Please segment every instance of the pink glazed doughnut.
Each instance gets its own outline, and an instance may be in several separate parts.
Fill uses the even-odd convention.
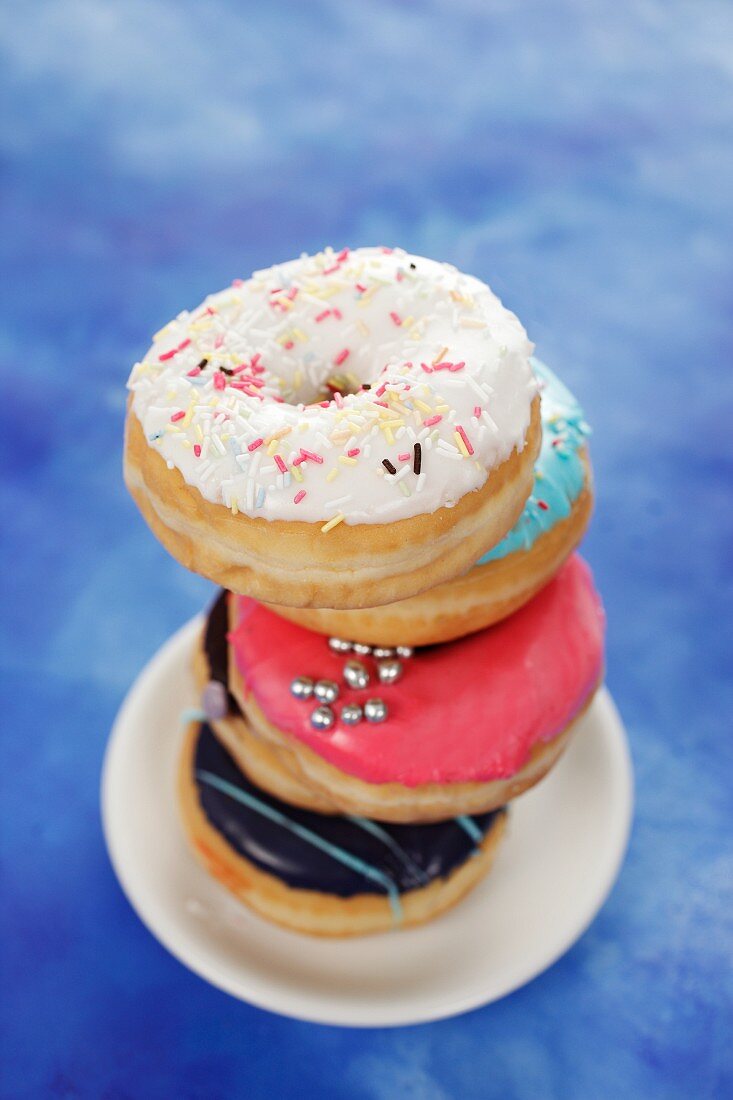
[[[246,597],[230,597],[229,687],[254,742],[278,747],[280,757],[301,782],[328,799],[337,810],[389,821],[426,821],[496,809],[536,783],[557,760],[577,719],[588,706],[603,676],[604,613],[588,567],[576,553],[543,590],[513,616],[492,627],[451,643],[399,654],[379,649],[334,652],[326,638],[293,624]]]

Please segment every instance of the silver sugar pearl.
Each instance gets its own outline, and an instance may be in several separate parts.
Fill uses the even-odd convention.
[[[348,641],[335,637],[329,637],[328,642],[329,647],[334,653],[344,654],[350,652],[352,649],[352,643]]]
[[[361,690],[367,687],[370,682],[370,677],[369,672],[365,665],[359,661],[353,660],[346,661],[343,671],[344,679],[347,685],[353,689]]]
[[[314,688],[313,680],[307,677],[297,677],[291,682],[290,689],[291,693],[295,698],[303,700],[308,699],[313,694]]]
[[[390,647],[373,647],[373,655],[376,660],[392,658],[395,654],[395,649]]]
[[[401,678],[403,671],[403,667],[401,661],[393,659],[379,661],[377,667],[378,676],[381,683],[386,684],[394,684]]]
[[[347,725],[356,725],[363,719],[363,708],[357,704],[351,703],[343,706],[341,713],[341,721]]]
[[[318,680],[314,686],[314,694],[316,698],[320,703],[331,704],[336,701],[339,695],[339,686],[336,682],[329,680]]]
[[[228,712],[228,701],[227,690],[224,684],[215,680],[210,680],[203,690],[201,698],[201,706],[209,720],[217,720],[226,716]]]
[[[396,655],[401,658],[406,659],[411,658],[414,653],[414,648],[410,646],[396,646]]]
[[[360,656],[368,656],[372,651],[372,646],[361,643],[354,643],[352,647],[354,653]]]
[[[310,718],[311,724],[315,730],[325,730],[329,729],[334,725],[335,719],[334,713],[330,706],[324,705],[320,705],[312,711]]]
[[[381,723],[388,717],[388,710],[386,705],[383,700],[377,698],[373,698],[366,701],[364,705],[364,715],[367,721],[374,723]]]

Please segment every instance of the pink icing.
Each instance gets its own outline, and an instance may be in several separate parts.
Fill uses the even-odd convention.
[[[415,656],[404,661],[404,677],[391,687],[377,683],[372,657],[361,658],[373,674],[371,686],[359,692],[344,685],[342,670],[347,657],[331,653],[325,637],[286,621],[249,598],[236,596],[236,627],[229,637],[246,690],[273,726],[304,743],[340,770],[371,783],[398,782],[407,786],[510,778],[525,764],[534,744],[553,739],[581,709],[600,678],[603,666],[604,613],[589,567],[575,554],[536,597],[506,621],[455,642],[416,651]],[[344,704],[381,696],[389,707],[389,718],[377,726],[364,721],[352,728],[337,721],[329,731],[313,730],[309,717],[316,703],[294,699],[289,688],[296,676],[336,680],[341,686],[336,715]]]

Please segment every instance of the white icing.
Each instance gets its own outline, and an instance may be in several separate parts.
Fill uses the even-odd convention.
[[[363,247],[347,254],[330,251],[277,265],[210,297],[192,313],[184,312],[157,334],[144,360],[134,366],[129,382],[135,411],[149,444],[208,500],[249,515],[272,519],[324,522],[339,516],[351,524],[392,521],[454,505],[464,494],[482,486],[491,470],[524,445],[536,384],[529,361],[533,347],[519,321],[481,281],[444,264],[396,250]],[[326,382],[342,375],[352,390],[371,382],[372,390],[349,393],[323,407],[311,403],[326,399]],[[413,471],[414,443],[422,446],[422,473]],[[467,456],[455,431],[461,426],[475,454]],[[461,369],[423,370],[440,362],[465,363]],[[208,363],[199,374],[189,375],[205,357]],[[394,476],[385,470],[383,458],[396,468]],[[434,414],[442,416],[438,424],[425,424]],[[302,450],[323,459],[302,458]]]

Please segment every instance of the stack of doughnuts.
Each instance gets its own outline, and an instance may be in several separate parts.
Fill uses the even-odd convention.
[[[588,523],[593,500],[586,425],[576,400],[548,368],[536,360],[523,327],[482,282],[445,265],[395,249],[363,248],[301,257],[238,281],[164,327],[131,375],[125,446],[125,481],[154,533],[179,561],[220,585],[192,659],[202,708],[188,724],[178,776],[183,823],[195,854],[221,883],[263,916],[289,928],[318,935],[356,935],[426,922],[454,904],[488,872],[507,823],[507,803],[538,782],[556,762],[602,679],[604,618],[589,569],[574,551]]]

